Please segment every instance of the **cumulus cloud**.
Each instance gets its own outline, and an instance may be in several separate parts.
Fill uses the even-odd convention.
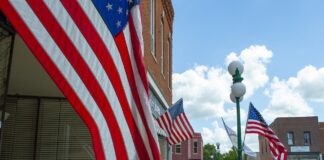
[[[201,133],[205,144],[209,143],[210,144],[216,144],[218,141],[221,145],[220,148],[222,153],[227,152],[231,149],[232,145],[225,130],[224,130],[223,126],[220,126],[217,121],[214,121],[212,124],[212,128],[203,128]]]
[[[227,65],[230,61],[238,59],[243,62],[245,69],[243,75],[245,79],[244,82],[247,87],[247,92],[244,98],[248,98],[259,88],[263,87],[267,82],[269,78],[266,72],[266,65],[271,59],[273,53],[264,46],[254,45],[245,49],[238,55],[235,53],[230,53],[225,60],[226,67],[210,67],[202,65],[197,65],[192,68],[187,70],[182,73],[173,73],[173,99],[175,101],[182,97],[184,100],[184,106],[187,113],[191,119],[200,118],[221,117],[219,116],[227,117],[232,113],[232,109],[224,109],[224,104],[230,101],[229,97],[232,80],[231,76],[227,73]]]
[[[324,76],[324,68],[320,68],[318,69],[315,67],[310,65],[305,67],[298,72],[296,77],[292,77],[288,79],[287,83],[294,91],[298,92],[304,97],[308,100],[322,102],[324,102],[324,82],[323,84]]]
[[[270,102],[266,109],[263,112],[263,114],[267,120],[271,121],[275,119],[273,118],[280,117],[302,116],[310,116],[314,114],[313,109],[309,106],[307,102],[301,94],[295,90],[296,83],[295,79],[293,82],[291,79],[287,81],[283,80],[281,80],[277,77],[274,77],[271,83],[270,88],[265,91],[265,94],[270,98]]]
[[[269,78],[266,72],[266,64],[269,63],[273,55],[272,51],[268,50],[266,46],[254,45],[253,45],[248,48],[244,49],[238,57],[236,53],[231,53],[227,56],[226,60],[226,64],[228,64],[232,61],[235,60],[239,60],[243,62],[244,67],[244,71],[242,76],[245,78],[244,83],[246,86],[247,91],[245,96],[251,96],[254,92],[258,88],[262,87],[268,82]]]
[[[203,128],[201,133],[203,137],[204,143],[205,144],[209,143],[210,144],[216,144],[217,142],[221,144],[220,148],[222,153],[228,152],[232,147],[233,146],[224,128],[222,123],[217,121],[214,121],[211,128]],[[245,143],[252,151],[256,152],[259,150],[258,137],[257,135],[251,134],[252,135],[247,135],[245,138]],[[243,133],[245,129],[245,125],[241,127],[242,133]],[[235,131],[237,130],[236,128],[237,126],[230,128]]]
[[[184,101],[184,106],[187,113],[191,118],[200,118],[209,117],[217,115],[225,115],[224,104],[229,98],[228,97],[230,92],[229,90],[231,83],[231,77],[226,73],[224,69],[212,67],[208,68],[207,66],[199,65],[193,68],[186,71],[182,73],[177,73],[173,74],[173,89],[174,101],[182,97],[183,97]]]

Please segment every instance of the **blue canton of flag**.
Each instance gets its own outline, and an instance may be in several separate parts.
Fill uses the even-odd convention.
[[[256,120],[261,122],[265,125],[268,126],[267,124],[261,115],[257,109],[256,111],[256,108],[252,105],[254,104],[250,103],[250,109],[249,113],[248,117],[249,115],[248,119],[251,119]]]
[[[94,0],[93,2],[95,6],[99,12],[102,18],[108,27],[111,32],[113,36],[115,36],[123,30],[126,25],[127,24],[131,8],[135,5],[139,4],[139,0]]]
[[[183,100],[181,99],[179,100],[174,104],[173,105],[172,107],[168,109],[168,113],[169,112],[173,122],[179,114],[184,113],[183,104]]]

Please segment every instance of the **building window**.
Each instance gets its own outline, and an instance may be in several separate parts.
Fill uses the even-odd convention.
[[[288,145],[294,145],[294,133],[292,132],[288,132],[287,135],[288,141]]]
[[[155,58],[155,0],[151,0],[150,13],[150,49],[151,53]]]
[[[171,68],[172,70],[171,66],[172,67],[171,65],[172,61],[171,62],[172,54],[171,56],[172,52],[171,51],[172,47],[171,44],[172,46],[171,41],[171,34],[169,33],[168,41],[168,45],[167,48],[168,46],[167,50],[168,48],[167,54],[168,52],[168,58],[167,56],[168,60],[168,71],[167,75],[168,73],[168,79],[169,77],[168,82],[168,88],[171,89],[172,79],[172,75],[171,71],[172,73]]]
[[[304,134],[304,145],[311,145],[311,136],[309,131],[305,131]]]
[[[181,145],[180,144],[176,144],[175,147],[175,152],[176,154],[180,154],[181,152]]]
[[[194,141],[193,148],[194,154],[197,154],[198,152],[198,142],[196,141]]]
[[[161,16],[161,21],[160,25],[162,26],[160,26],[161,32],[161,72],[163,76],[164,74],[164,24],[163,19]]]

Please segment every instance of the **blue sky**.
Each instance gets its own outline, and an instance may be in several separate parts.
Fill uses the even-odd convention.
[[[256,72],[246,71],[249,76],[244,83],[248,80],[259,83],[250,93],[242,104],[243,112],[247,112],[247,107],[250,100],[263,114],[267,114],[269,110],[284,106],[287,102],[283,99],[277,99],[288,94],[287,100],[293,101],[297,104],[282,111],[299,110],[304,111],[305,115],[314,115],[319,116],[320,121],[324,121],[324,96],[321,90],[324,85],[320,82],[324,75],[324,63],[323,59],[324,53],[324,0],[246,0],[242,1],[232,0],[212,0],[196,1],[174,0],[173,4],[175,12],[173,38],[173,45],[174,101],[180,97],[184,97],[186,113],[192,116],[190,120],[196,130],[204,133],[204,141],[214,143],[223,137],[212,133],[217,131],[223,132],[219,117],[228,115],[229,126],[236,127],[232,109],[234,105],[223,99],[223,95],[219,95],[228,91],[215,91],[215,101],[211,100],[213,92],[209,91],[211,96],[206,98],[205,108],[206,112],[202,112],[198,115],[194,115],[195,110],[193,105],[199,105],[192,100],[193,95],[188,95],[186,88],[196,85],[195,89],[199,90],[199,83],[189,82],[188,78],[193,80],[202,73],[201,83],[213,85],[212,80],[216,80],[215,83],[225,83],[228,78],[225,73],[228,60],[238,56],[246,65],[255,66],[249,59],[257,56],[256,61],[261,62],[256,66],[265,67],[265,71]],[[302,113],[292,111],[288,116],[303,116]],[[225,150],[230,145],[228,141],[222,141]],[[245,48],[248,56],[240,56]],[[255,140],[251,140],[251,145],[257,148]],[[259,82],[257,77],[265,77],[264,81]],[[221,113],[215,117],[208,113]],[[217,75],[213,78],[208,78],[208,74]],[[272,121],[274,117],[268,116],[268,122]],[[215,102],[216,110],[211,108]],[[233,51],[236,55],[229,56]],[[204,97],[198,99],[204,102]]]

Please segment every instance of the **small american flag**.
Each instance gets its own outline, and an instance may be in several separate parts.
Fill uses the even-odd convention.
[[[143,48],[142,25],[140,13],[139,0],[41,0],[0,0],[0,9],[8,18],[40,63],[51,77],[88,127],[92,137],[93,146],[96,159],[160,159],[160,154],[157,135],[148,101],[148,84],[143,59]]]
[[[177,144],[181,142],[189,139],[193,137],[194,133],[194,131],[186,116],[184,112],[183,105],[183,99],[180,99],[170,108],[161,116],[159,117],[157,121],[160,127],[168,132],[169,136],[170,137],[167,137],[168,142],[172,145]]]
[[[253,105],[254,104],[250,103],[248,118],[246,128],[246,134],[257,134],[262,136],[266,138],[268,141],[271,153],[274,159],[279,160],[286,160],[287,158],[287,151],[285,147],[280,141],[279,139],[273,131],[267,124],[259,112]]]

